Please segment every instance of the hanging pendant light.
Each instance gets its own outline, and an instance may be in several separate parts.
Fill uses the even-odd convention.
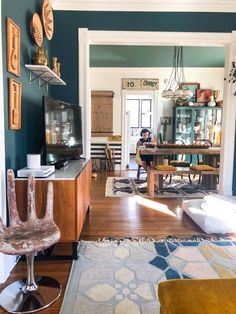
[[[175,46],[174,49],[173,61],[173,65],[171,73],[169,79],[167,80],[165,88],[161,95],[163,98],[172,99],[180,99],[185,100],[191,98],[193,95],[192,91],[190,91],[186,83],[184,71],[183,52],[183,47],[181,46]]]

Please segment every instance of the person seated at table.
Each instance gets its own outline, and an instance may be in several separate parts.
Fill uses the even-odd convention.
[[[140,134],[141,136],[141,137],[137,143],[137,151],[138,151],[140,146],[147,146],[147,144],[151,146],[155,144],[152,140],[150,135],[150,131],[147,129],[142,129]],[[153,155],[146,155],[140,154],[141,162],[142,160],[142,165],[145,170],[147,170],[147,166],[151,166],[153,163]]]

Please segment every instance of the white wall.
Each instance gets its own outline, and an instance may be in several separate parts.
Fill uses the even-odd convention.
[[[110,90],[114,91],[113,114],[113,127],[114,135],[121,135],[121,90],[122,92],[121,83],[122,78],[159,78],[159,85],[160,93],[164,88],[164,80],[168,78],[172,68],[90,68],[90,84],[91,90]],[[218,100],[223,99],[224,70],[224,68],[185,68],[185,76],[187,82],[196,82],[200,83],[200,88],[207,88],[220,90],[220,95]],[[160,108],[163,116],[172,116],[172,112],[173,102],[160,99],[159,105],[163,108]],[[169,131],[168,137],[170,137],[171,132]]]

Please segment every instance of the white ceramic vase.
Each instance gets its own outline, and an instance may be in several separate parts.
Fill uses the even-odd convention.
[[[214,101],[214,97],[212,96],[211,95],[210,100],[207,105],[209,106],[207,107],[215,107],[216,106],[216,102]]]

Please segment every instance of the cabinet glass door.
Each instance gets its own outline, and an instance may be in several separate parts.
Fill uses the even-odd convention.
[[[222,110],[219,108],[211,108],[213,109],[208,109],[206,112],[206,118],[205,123],[204,138],[208,139],[212,142],[213,146],[220,146],[221,142],[221,134],[222,114]]]
[[[190,144],[192,141],[192,110],[187,108],[177,108],[176,113],[176,125],[175,136],[175,140],[180,140],[187,144]]]
[[[193,134],[193,141],[196,141],[201,139],[205,139],[206,126],[205,121],[206,123],[206,110],[202,108],[198,108],[193,111],[193,119],[194,123]]]

